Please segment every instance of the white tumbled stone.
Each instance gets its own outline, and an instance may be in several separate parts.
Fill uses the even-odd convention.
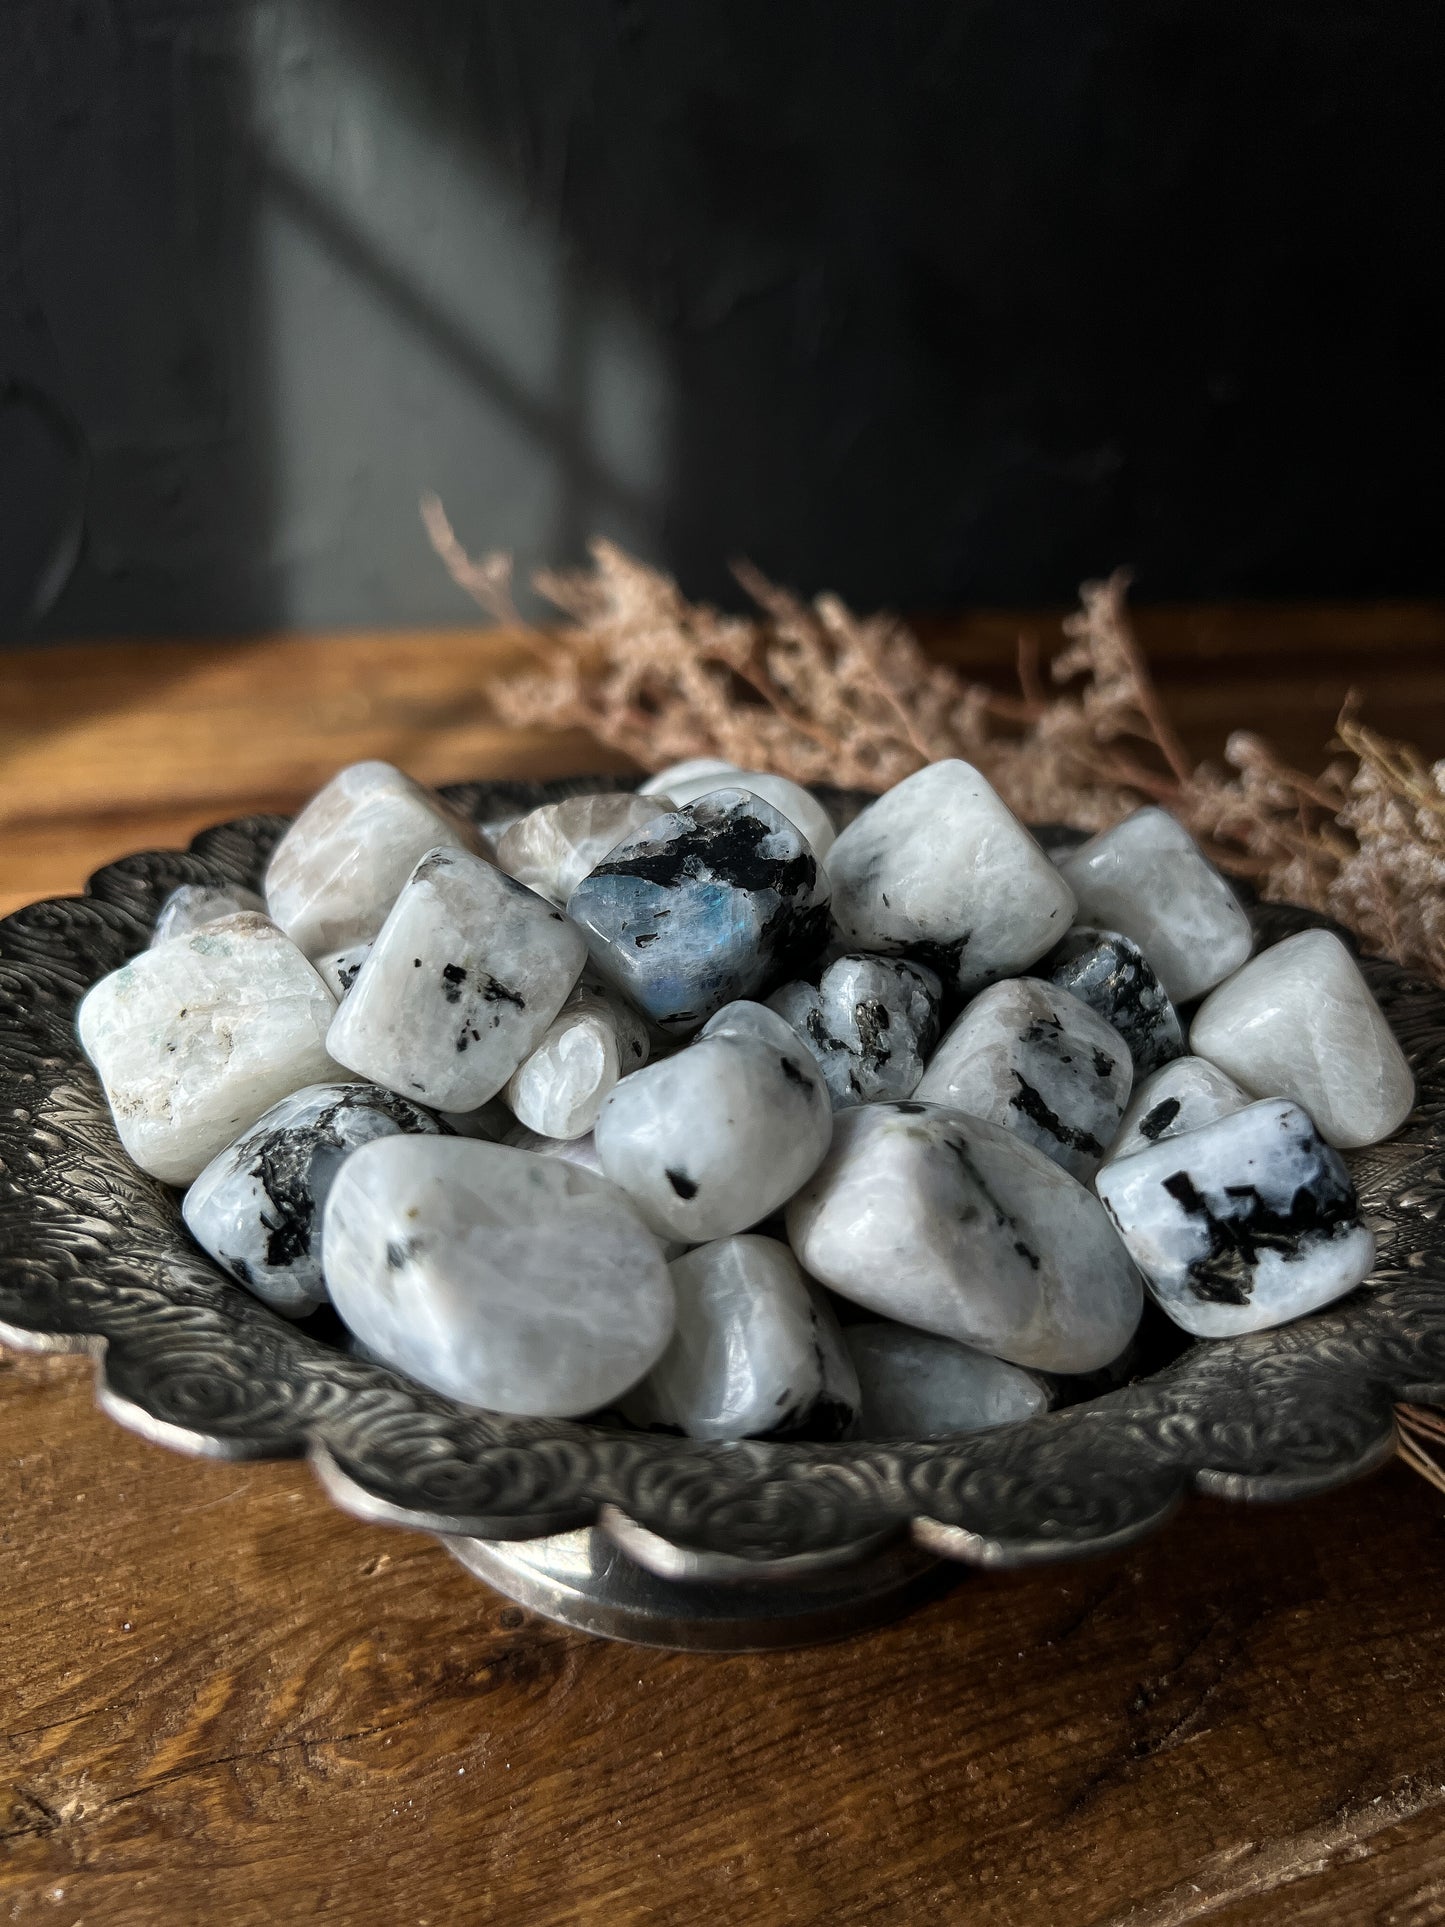
[[[574,990],[536,1048],[514,1072],[506,1088],[506,1101],[519,1122],[542,1136],[559,1139],[579,1138],[592,1132],[604,1100],[622,1076],[644,1065],[649,1052],[646,1025],[618,999],[591,985]]]
[[[368,1144],[348,1158],[332,1185],[323,1214],[323,1266],[329,1294],[344,1323],[373,1354],[439,1392],[490,1410],[541,1417],[577,1416],[614,1402],[654,1365],[672,1336],[675,1297],[660,1247],[627,1200],[607,1181],[569,1162],[499,1145],[450,1138],[390,1137]]]
[[[866,809],[839,834],[828,859],[835,921],[848,947],[906,955],[935,969],[948,987],[970,990],[1027,968],[1063,936],[1074,916],[1074,895],[1062,875],[981,774],[965,761],[950,760],[932,764],[903,780]]]
[[[977,995],[944,1036],[913,1092],[919,1100],[947,1106],[995,1123],[1017,1134],[1083,1181],[1099,1166],[1117,1129],[1133,1084],[1129,1048],[1114,1028],[1072,993],[1039,979],[1024,977],[997,983]]]
[[[835,1107],[912,1095],[939,1034],[940,981],[932,971],[901,958],[844,954],[821,970],[817,984],[801,980],[784,986],[768,999],[768,1005],[791,1023],[824,1074]]]
[[[338,1071],[325,1046],[336,1001],[299,949],[267,917],[245,912],[154,946],[96,984],[81,1003],[77,1019],[81,1044],[100,1076],[122,1144],[136,1165],[171,1184],[189,1184],[211,1159],[275,1103],[299,1088],[337,1078]]]
[[[1098,1193],[1159,1304],[1176,1323],[1199,1337],[1224,1337],[1275,1326],[1332,1302],[1366,1278],[1374,1260],[1375,1237],[1362,1223],[1348,1169],[1300,1107],[1284,1098],[1256,1103],[1104,1166],[1095,1181]]]
[[[1049,1409],[1050,1395],[1046,1385],[1035,1374],[951,1339],[890,1322],[849,1324],[842,1333],[858,1378],[862,1412],[853,1436],[866,1440],[907,1439],[926,1440],[991,1428],[1036,1416]]]
[[[156,945],[176,936],[188,935],[210,923],[237,914],[266,914],[266,903],[257,893],[240,885],[224,884],[183,884],[172,891],[163,904],[155,922],[151,942]]]
[[[1062,1373],[1088,1372],[1107,1364],[1122,1351],[1139,1321],[1142,1283],[1097,1199],[1049,1158],[1001,1127],[950,1109],[908,1100],[839,1111],[829,1155],[786,1209],[789,1239],[806,1271],[840,1294],[890,1319],[962,1341],[1016,1364]]]
[[[1177,1004],[1196,998],[1239,968],[1250,955],[1253,939],[1249,919],[1230,885],[1207,859],[1186,829],[1164,809],[1148,806],[1088,841],[1060,863],[1060,872],[1075,892],[1080,921],[1125,934],[1146,954],[1170,999]]]
[[[1168,1063],[1143,1080],[1136,1089],[1107,1154],[1111,1162],[1242,1109],[1250,1103],[1252,1097],[1215,1065],[1198,1056],[1185,1056]]]
[[[351,1152],[376,1138],[404,1133],[437,1134],[442,1130],[435,1117],[396,1093],[359,1082],[310,1086],[283,1099],[208,1164],[186,1192],[181,1212],[195,1240],[237,1280],[283,1315],[301,1317],[326,1301],[321,1262],[321,1210],[341,1163]]]
[[[698,779],[735,774],[735,766],[723,759],[700,757],[689,759],[670,765],[648,777],[637,786],[637,794],[675,798],[674,783],[680,786],[692,785]]]
[[[350,945],[314,959],[314,966],[339,1002],[345,997],[354,983],[371,945],[369,941]]]
[[[666,795],[621,792],[575,796],[541,807],[511,825],[497,843],[498,865],[518,881],[559,906],[565,904],[573,889],[619,842],[675,807]]]
[[[369,1079],[445,1111],[472,1111],[500,1092],[518,1066],[539,1044],[581,973],[587,950],[581,934],[559,911],[478,856],[450,847],[427,852],[403,886],[333,1024],[328,1046],[334,1058]]]
[[[804,837],[820,862],[830,851],[837,834],[826,808],[803,786],[786,777],[737,767],[712,765],[707,759],[699,759],[704,766],[691,775],[677,775],[663,793],[679,808],[721,788],[738,789],[762,799],[790,821]]]
[[[264,882],[268,913],[309,957],[322,956],[375,937],[414,866],[427,851],[441,846],[476,852],[482,847],[475,828],[440,797],[385,762],[367,761],[342,769],[299,813],[272,854]]]
[[[785,1019],[761,1005],[739,1001],[720,1010],[689,1046],[622,1079],[606,1099],[594,1132],[604,1170],[632,1199],[657,1234],[693,1243],[725,1237],[763,1221],[809,1177],[828,1148],[833,1116],[827,1087],[817,1066]]]
[[[1414,1081],[1407,1060],[1352,955],[1338,937],[1325,930],[1305,930],[1268,948],[1209,996],[1196,1014],[1190,1032],[1191,1049],[1222,1068],[1253,1096],[1289,1096],[1307,1110],[1327,1141],[1339,1148],[1356,1148],[1383,1140],[1403,1124],[1414,1104]]]
[[[694,1438],[786,1437],[804,1433],[825,1439],[846,1433],[858,1411],[858,1383],[834,1315],[821,1293],[804,1279],[788,1246],[770,1237],[745,1234],[699,1245],[670,1265],[678,1310],[673,1337],[658,1363],[622,1403],[623,1414],[635,1425],[672,1428]]]

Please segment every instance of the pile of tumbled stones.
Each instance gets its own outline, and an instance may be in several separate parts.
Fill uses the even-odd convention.
[[[164,905],[151,948],[96,985],[81,1004],[78,1029],[134,1163],[184,1192],[184,1222],[216,1263],[281,1314],[302,1318],[330,1300],[357,1353],[468,1404],[514,1415],[583,1416],[705,1437],[934,1437],[1031,1416],[1128,1354],[1147,1291],[1182,1329],[1203,1339],[1267,1328],[1329,1303],[1365,1279],[1375,1252],[1340,1151],[1377,1142],[1401,1125],[1414,1102],[1410,1070],[1349,950],[1334,934],[1309,929],[1253,956],[1250,920],[1225,881],[1171,816],[1152,808],[1052,858],[969,764],[947,760],[905,779],[838,832],[818,799],[792,782],[711,762],[676,765],[632,793],[573,796],[506,823],[477,825],[385,763],[346,768],[300,813],[273,852],[262,898],[240,889],[183,886]]]

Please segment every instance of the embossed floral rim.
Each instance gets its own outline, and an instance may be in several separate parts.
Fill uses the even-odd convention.
[[[186,1237],[175,1195],[129,1165],[74,1035],[74,1007],[87,986],[145,945],[158,906],[177,883],[218,878],[255,885],[285,820],[256,816],[202,832],[187,852],[143,852],[100,870],[83,896],[36,903],[0,921],[0,1338],[23,1348],[91,1353],[102,1407],[142,1435],[184,1451],[236,1459],[310,1455],[332,1496],[353,1512],[427,1531],[513,1541],[601,1522],[625,1548],[661,1569],[751,1572],[786,1559],[790,1571],[860,1558],[908,1532],[924,1549],[976,1564],[1011,1566],[1119,1547],[1149,1531],[1192,1489],[1236,1499],[1283,1500],[1330,1488],[1375,1467],[1393,1451],[1395,1402],[1445,1403],[1445,1240],[1437,1223],[1445,1194],[1445,993],[1379,960],[1364,966],[1418,1075],[1419,1106],[1397,1140],[1350,1157],[1366,1214],[1381,1240],[1373,1279],[1338,1307],[1273,1332],[1194,1346],[1162,1371],[1095,1400],[991,1432],[924,1444],[713,1444],[470,1412],[292,1327],[227,1279]],[[458,785],[446,793],[482,821],[597,783]],[[1267,941],[1325,919],[1284,906],[1257,912]]]

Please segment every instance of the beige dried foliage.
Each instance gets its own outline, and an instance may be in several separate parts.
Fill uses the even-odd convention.
[[[543,631],[525,624],[512,602],[506,557],[468,558],[434,496],[421,507],[431,540],[454,579],[492,615],[527,637],[538,666],[492,690],[498,716],[512,724],[585,730],[650,770],[693,756],[712,756],[802,780],[881,790],[932,760],[958,755],[978,765],[1023,818],[1101,829],[1148,800],[1169,806],[1229,871],[1252,878],[1267,897],[1319,908],[1355,930],[1367,947],[1445,980],[1445,766],[1368,730],[1349,706],[1338,722],[1338,758],[1316,777],[1289,768],[1260,737],[1238,731],[1227,741],[1223,766],[1192,767],[1150,675],[1128,616],[1126,572],[1082,587],[1080,609],[1064,621],[1065,646],[1050,664],[1051,694],[1027,643],[1020,644],[1018,696],[1005,696],[929,659],[907,627],[890,614],[857,617],[834,595],[804,601],[743,564],[735,570],[757,613],[740,617],[687,601],[670,579],[602,539],[592,542],[590,569],[540,574],[535,585],[566,620]]]

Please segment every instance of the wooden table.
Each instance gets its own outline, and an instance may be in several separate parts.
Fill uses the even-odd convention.
[[[467,1922],[647,1924],[972,1922],[975,1927],[1183,1927],[1184,1922],[1425,1924],[1445,1916],[1445,1502],[1400,1467],[1341,1494],[1272,1514],[1200,1501],[1137,1551],[1051,1573],[963,1576],[953,1592],[892,1629],[835,1647],[767,1657],[681,1657],[592,1642],[531,1618],[478,1585],[424,1538],[355,1523],[328,1507],[303,1468],[192,1463],[143,1444],[94,1413],[83,1363],[12,1356],[0,1363],[0,1452],[6,1471],[0,1900],[12,1922],[141,1924],[314,1920],[380,1927]],[[341,761],[379,753],[436,778],[602,766],[585,743],[520,738],[489,725],[482,696],[507,639],[463,635],[60,650],[0,659],[0,906],[74,887],[97,861],[253,806],[289,806]],[[1438,752],[1445,743],[1445,609],[1162,611],[1144,627],[1191,746],[1208,749],[1232,723],[1268,727],[1301,762],[1317,753],[1346,684],[1366,686],[1369,718]],[[941,638],[949,654],[1001,676],[1016,622],[982,616]]]

